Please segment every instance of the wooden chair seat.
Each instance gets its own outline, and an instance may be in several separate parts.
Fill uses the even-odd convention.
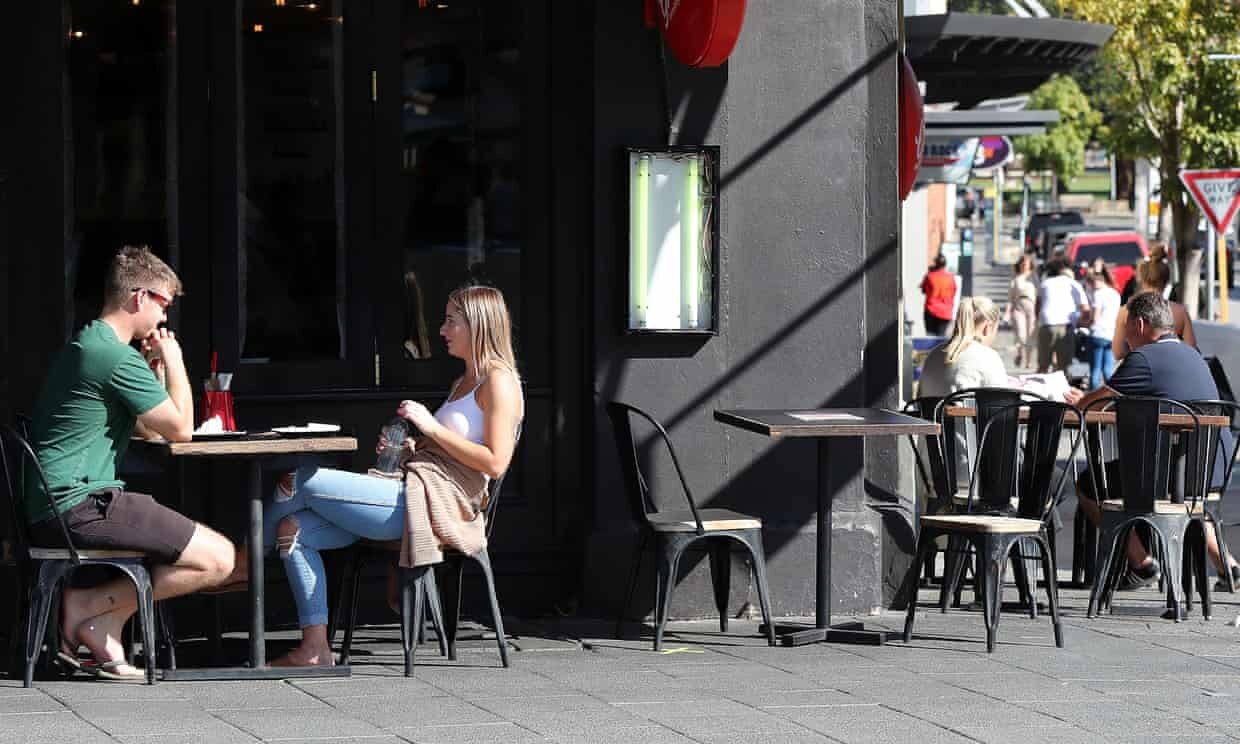
[[[1186,513],[1186,505],[1182,503],[1176,503],[1158,500],[1154,502],[1154,514],[1181,514]],[[1106,511],[1124,511],[1123,499],[1107,499],[1102,502],[1102,509]],[[1192,514],[1200,514],[1203,510],[1203,503],[1197,502],[1194,506]]]
[[[131,558],[143,558],[147,556],[143,551],[100,549],[78,549],[78,557],[84,560],[101,560]],[[29,552],[30,557],[35,560],[71,560],[71,555],[69,549],[30,547]]]
[[[716,508],[698,509],[703,527],[706,531],[720,531],[746,529],[759,529],[763,526],[761,520],[750,516],[725,509]],[[691,510],[659,512],[649,515],[650,526],[657,532],[696,532],[696,525]]]
[[[1037,519],[972,514],[960,515],[926,516],[921,518],[922,525],[935,528],[982,533],[1038,533],[1042,527],[1042,523]]]
[[[953,505],[961,507],[966,507],[968,504],[968,492],[958,492],[953,498]],[[1019,508],[1019,497],[1013,496],[1010,500],[1010,504],[1013,509]],[[975,501],[973,505],[977,506],[979,502]]]

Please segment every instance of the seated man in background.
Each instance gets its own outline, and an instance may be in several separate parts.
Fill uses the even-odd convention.
[[[160,327],[174,298],[181,293],[181,282],[170,267],[144,247],[124,247],[112,260],[106,277],[104,305],[100,317],[83,328],[56,356],[37,402],[30,430],[31,444],[48,479],[51,494],[77,548],[140,550],[148,554],[155,565],[151,573],[155,600],[189,593],[219,583],[232,571],[234,550],[228,538],[154,501],[151,496],[128,492],[115,472],[134,431],[158,434],[171,441],[190,441],[193,428],[192,396],[180,345],[171,331]],[[136,593],[129,579],[121,576],[93,588],[65,588],[62,604],[62,647],[57,655],[62,663],[107,679],[144,679],[143,673],[126,662],[120,632],[136,609]],[[64,548],[64,538],[38,477],[27,473],[24,504],[32,545]],[[76,656],[79,645],[87,645],[97,664],[83,664]],[[140,340],[145,357],[129,344]],[[167,390],[157,377],[161,371],[166,376]]]
[[[1065,399],[1081,409],[1095,400],[1123,395],[1153,396],[1181,401],[1218,399],[1218,391],[1208,366],[1197,350],[1181,341],[1174,331],[1174,317],[1170,303],[1158,293],[1146,292],[1135,296],[1129,301],[1123,329],[1129,352],[1107,382],[1088,394],[1073,389]],[[1160,567],[1135,532],[1130,530],[1127,546],[1129,569],[1119,588],[1131,589],[1157,581]],[[1091,476],[1083,474],[1076,483],[1080,506],[1095,527],[1099,524],[1101,512],[1093,493]],[[1240,566],[1233,560],[1230,566],[1224,567],[1213,523],[1206,523],[1205,529],[1208,552],[1221,576],[1227,569],[1240,580]],[[1232,454],[1234,444],[1229,430],[1222,429],[1223,446],[1211,475],[1210,489],[1221,488],[1226,463]],[[1115,492],[1119,483],[1117,461],[1106,462],[1107,481]]]

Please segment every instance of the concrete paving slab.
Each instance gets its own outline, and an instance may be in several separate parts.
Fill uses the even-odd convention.
[[[432,726],[396,729],[392,732],[403,739],[418,744],[545,744],[549,741],[545,736],[528,730],[509,722],[502,722],[497,724]]]
[[[383,729],[430,725],[455,725],[475,723],[501,723],[503,719],[468,701],[451,698],[382,697],[378,698],[355,698],[339,703],[338,711]]]
[[[215,714],[219,719],[260,739],[267,740],[286,738],[320,738],[353,737],[385,734],[383,730],[340,709],[311,709],[289,708],[284,709],[249,710],[243,711],[221,711]]]

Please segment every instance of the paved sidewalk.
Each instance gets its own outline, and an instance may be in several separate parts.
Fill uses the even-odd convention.
[[[664,654],[651,652],[648,638],[614,641],[610,622],[573,620],[524,623],[514,618],[513,667],[500,669],[493,641],[467,641],[456,663],[437,657],[433,644],[424,645],[414,679],[401,677],[395,627],[361,630],[353,678],[331,681],[163,683],[151,687],[81,680],[40,682],[30,691],[13,681],[0,681],[0,742],[132,742],[351,742],[375,744],[394,742],[648,742],[652,744],[770,742],[1004,742],[1032,739],[1057,742],[1224,741],[1240,739],[1240,631],[1229,623],[1240,611],[1240,595],[1219,596],[1212,622],[1194,614],[1181,625],[1158,618],[1160,599],[1151,589],[1120,596],[1114,616],[1087,621],[1083,591],[1064,592],[1066,648],[1056,650],[1048,618],[1032,621],[1012,610],[1003,615],[997,652],[987,655],[980,611],[963,609],[938,614],[931,591],[924,590],[914,641],[878,647],[826,644],[797,648],[767,648],[751,623],[733,621],[730,634],[719,634],[714,623],[674,623]],[[864,618],[871,625],[902,627],[902,612]]]

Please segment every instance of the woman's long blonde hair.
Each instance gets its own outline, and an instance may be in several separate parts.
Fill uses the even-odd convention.
[[[449,300],[463,316],[469,328],[473,361],[479,377],[484,377],[496,367],[508,370],[519,380],[512,340],[512,326],[509,312],[502,294],[499,290],[489,286],[471,285],[456,289],[449,296]]]
[[[960,302],[956,316],[952,335],[945,350],[947,364],[954,363],[969,343],[977,340],[976,332],[984,323],[997,324],[1000,317],[999,307],[987,297],[963,297]]]

